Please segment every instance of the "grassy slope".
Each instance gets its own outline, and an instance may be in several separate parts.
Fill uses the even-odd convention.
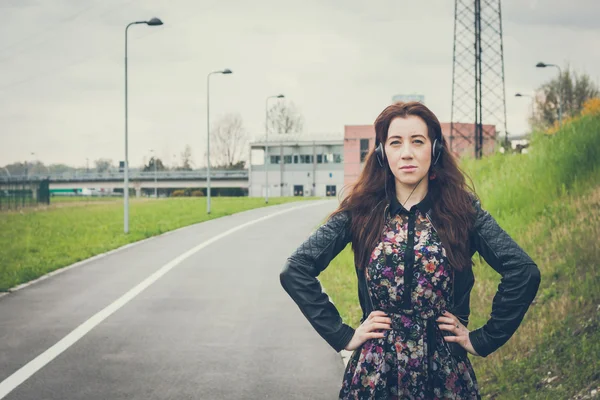
[[[0,213],[0,291],[4,291],[21,283],[29,281],[57,269],[73,263],[127,244],[185,226],[246,210],[264,206],[264,200],[260,198],[234,197],[217,197],[212,199],[210,216],[206,214],[206,198],[180,198],[153,200],[142,199],[130,201],[130,232],[127,236],[123,232],[123,206],[121,201],[62,203],[42,209]],[[270,205],[299,200],[300,198],[271,198]]]
[[[533,141],[530,155],[496,155],[479,161],[465,160],[461,165],[473,179],[484,206],[507,232],[527,251],[538,264],[542,273],[542,281],[537,298],[515,336],[503,347],[485,359],[472,358],[484,396],[491,398],[565,398],[600,385],[600,373],[595,367],[600,356],[600,274],[598,270],[600,254],[600,116],[583,118],[565,127],[553,137],[538,135]],[[356,280],[350,247],[338,256],[320,278],[347,322],[354,326],[358,324],[360,313],[356,292]],[[471,329],[483,325],[490,314],[491,302],[499,281],[499,276],[476,256],[476,284],[471,297]]]

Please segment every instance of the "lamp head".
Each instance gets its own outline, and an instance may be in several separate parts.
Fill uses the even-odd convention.
[[[159,19],[155,17],[145,23],[150,26],[156,26],[163,25],[163,22]]]

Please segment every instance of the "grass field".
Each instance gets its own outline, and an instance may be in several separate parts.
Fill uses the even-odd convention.
[[[540,290],[523,323],[515,335],[506,345],[485,359],[471,357],[484,398],[513,399],[565,399],[600,387],[600,371],[597,367],[600,355],[600,117],[588,116],[567,125],[554,136],[537,135],[532,143],[530,154],[502,156],[496,155],[479,161],[465,160],[461,165],[473,179],[484,206],[499,223],[535,260],[542,274]],[[351,250],[349,246],[329,265],[320,278],[345,320],[357,327],[361,314],[357,298],[356,277]],[[499,282],[499,276],[476,256],[475,274],[476,283],[471,296],[470,328],[474,329],[483,325],[489,317],[492,300]]]
[[[51,205],[54,204],[70,203],[85,202],[85,203],[92,202],[123,202],[123,197],[101,196],[103,197],[97,196],[53,196],[50,200]]]
[[[251,209],[265,206],[263,198],[233,197],[213,197],[211,203],[211,215],[206,215],[206,198],[136,199],[130,199],[130,233],[126,235],[123,231],[123,208],[122,199],[106,199],[106,201],[83,201],[75,202],[71,200],[54,202],[48,207],[0,213],[0,291],[5,291],[21,283],[27,282],[57,269],[133,242],[185,226]],[[312,198],[288,197],[290,198],[271,198],[268,204],[273,205]]]

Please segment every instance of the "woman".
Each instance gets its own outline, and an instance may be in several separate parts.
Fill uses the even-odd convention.
[[[517,329],[536,294],[540,280],[539,270],[531,259],[481,207],[476,197],[468,187],[455,159],[449,151],[437,117],[420,102],[395,103],[385,109],[375,121],[376,149],[370,153],[360,177],[350,194],[324,224],[290,256],[280,276],[282,285],[320,335],[336,350],[355,350],[346,368],[339,397],[343,399],[430,399],[439,398],[466,399],[479,398],[477,381],[467,354],[485,357],[503,345]],[[352,242],[358,282],[358,293],[363,315],[360,326],[355,329],[343,323],[338,311],[321,289],[317,276],[348,243]],[[491,317],[483,327],[468,331],[470,293],[474,283],[471,258],[476,251],[503,277],[493,301]]]

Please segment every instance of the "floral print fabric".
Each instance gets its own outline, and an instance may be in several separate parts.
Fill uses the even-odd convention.
[[[435,230],[426,215],[415,208],[409,212],[402,212],[388,219],[379,243],[373,251],[365,273],[374,310],[384,310],[392,320],[392,330],[386,331],[384,338],[368,340],[354,352],[346,368],[339,399],[479,399],[478,388],[474,372],[468,358],[458,358],[452,355],[436,320],[445,310],[450,301],[452,285],[452,274],[449,270],[445,251]]]

